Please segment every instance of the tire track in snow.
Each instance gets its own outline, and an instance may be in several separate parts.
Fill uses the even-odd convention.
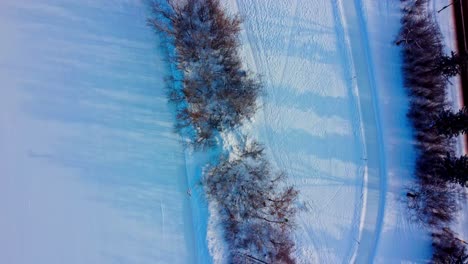
[[[345,31],[345,36],[348,43],[351,67],[355,74],[356,78],[356,91],[358,95],[360,113],[365,141],[367,165],[365,167],[366,173],[364,173],[363,203],[358,236],[358,244],[351,256],[351,262],[362,263],[372,263],[382,229],[385,205],[386,173],[385,155],[383,147],[383,141],[380,120],[380,113],[377,101],[377,90],[371,57],[366,23],[362,9],[363,7],[361,0],[347,1],[349,0],[338,0],[338,6],[339,6]],[[365,108],[367,111],[360,111]]]

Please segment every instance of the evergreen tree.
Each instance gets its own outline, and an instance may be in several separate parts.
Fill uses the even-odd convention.
[[[452,182],[457,183],[465,187],[468,187],[468,156],[466,155],[459,157],[460,158],[448,156],[443,160],[443,164],[441,173],[442,177]]]
[[[468,129],[468,107],[464,107],[456,113],[451,112],[450,110],[446,110],[441,113],[436,121],[435,126],[438,132],[448,137],[458,136],[456,135],[461,134],[459,133],[463,134],[467,133]]]
[[[437,69],[436,69],[439,73],[448,78],[453,77],[461,73],[464,68],[465,70],[468,63],[468,55],[464,54],[458,54],[452,51],[450,56],[444,55],[441,56],[438,61],[437,65]]]

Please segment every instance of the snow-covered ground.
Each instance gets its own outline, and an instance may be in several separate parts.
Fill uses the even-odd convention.
[[[147,7],[139,0],[39,0],[0,0],[0,92],[0,263],[210,263],[218,253],[215,244],[219,242],[219,233],[210,219],[200,180],[203,167],[216,153],[194,153],[183,149],[176,134],[172,133],[173,113],[166,102],[163,79],[169,72],[155,34],[146,25]],[[423,228],[409,221],[403,200],[406,186],[411,182],[414,159],[410,126],[406,118],[408,99],[402,86],[399,49],[393,43],[400,25],[399,0],[221,0],[228,10],[243,15],[242,54],[249,69],[261,75],[265,86],[262,107],[253,123],[243,129],[265,145],[270,159],[277,169],[286,171],[290,182],[300,190],[301,211],[298,216],[295,236],[299,263],[378,263],[423,262],[430,257],[430,239]]]
[[[245,45],[243,53],[251,69],[262,75],[268,93],[263,99],[263,109],[253,126],[252,132],[265,143],[276,166],[287,172],[291,182],[298,187],[305,210],[299,214],[296,236],[300,263],[347,263],[354,260],[359,263],[408,261],[419,262],[430,257],[430,240],[422,228],[411,223],[406,216],[405,206],[402,202],[405,186],[411,181],[414,158],[411,143],[410,125],[406,120],[407,98],[401,82],[399,50],[392,44],[399,29],[399,6],[397,1],[349,1],[299,0],[283,1],[261,0],[232,0],[226,5],[234,12],[239,12],[245,18],[243,41]]]
[[[163,79],[168,73],[154,33],[146,26],[147,8],[138,1],[52,0],[2,0],[0,4],[0,200],[0,263],[22,264],[105,263],[191,263],[199,251],[195,245],[196,236],[193,228],[184,153],[177,136],[172,132],[173,114],[166,102]],[[199,234],[205,236],[206,230],[200,230]],[[199,221],[206,222],[206,218],[198,217]]]

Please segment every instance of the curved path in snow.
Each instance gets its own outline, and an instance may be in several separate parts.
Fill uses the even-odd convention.
[[[299,214],[297,237],[299,262],[313,261],[324,263],[372,262],[382,227],[385,202],[383,192],[386,187],[385,159],[372,63],[370,56],[366,24],[360,0],[353,1],[295,0],[286,4],[273,1],[237,0],[229,2],[228,7],[244,16],[244,55],[252,68],[263,77],[267,94],[263,100],[263,107],[252,132],[265,143],[274,163],[278,168],[287,172],[291,182],[299,188],[305,211]]]
[[[360,113],[366,142],[365,146],[366,150],[367,172],[364,191],[365,197],[362,209],[361,222],[359,233],[360,242],[352,257],[352,262],[361,263],[372,263],[375,255],[380,234],[382,230],[385,205],[386,174],[385,153],[383,147],[384,144],[379,110],[377,90],[374,73],[374,67],[370,53],[369,42],[365,17],[363,13],[363,7],[362,0],[346,1],[340,0],[343,19],[347,28],[348,41],[352,62],[352,67],[356,77],[356,87],[359,97]]]

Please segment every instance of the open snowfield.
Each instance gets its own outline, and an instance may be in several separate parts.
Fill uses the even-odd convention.
[[[163,78],[168,74],[155,35],[146,25],[146,7],[137,1],[64,1],[9,0],[0,2],[0,75],[2,95],[0,99],[0,263],[22,264],[39,263],[191,263],[197,253],[193,228],[184,153],[178,138],[172,131],[173,115],[166,102]]]
[[[2,0],[0,4],[0,77],[2,95],[0,101],[0,263],[100,263],[213,263],[222,253],[219,230],[214,224],[200,184],[203,166],[215,157],[215,153],[197,153],[184,149],[178,136],[173,131],[174,115],[164,92],[164,77],[170,73],[157,37],[146,24],[148,9],[143,0]],[[266,89],[256,119],[241,129],[265,144],[268,156],[275,168],[286,172],[290,183],[298,189],[300,206],[294,238],[297,244],[298,263],[421,263],[431,258],[430,238],[423,228],[409,221],[403,200],[406,186],[411,183],[414,158],[410,125],[406,118],[408,99],[402,85],[399,49],[393,44],[400,25],[399,0],[221,0],[227,11],[243,16],[241,53],[248,68],[261,76]],[[446,22],[452,13],[442,13],[439,21],[448,39],[454,38]],[[460,231],[464,225],[467,216],[461,216]],[[450,2],[443,0],[437,6]]]

